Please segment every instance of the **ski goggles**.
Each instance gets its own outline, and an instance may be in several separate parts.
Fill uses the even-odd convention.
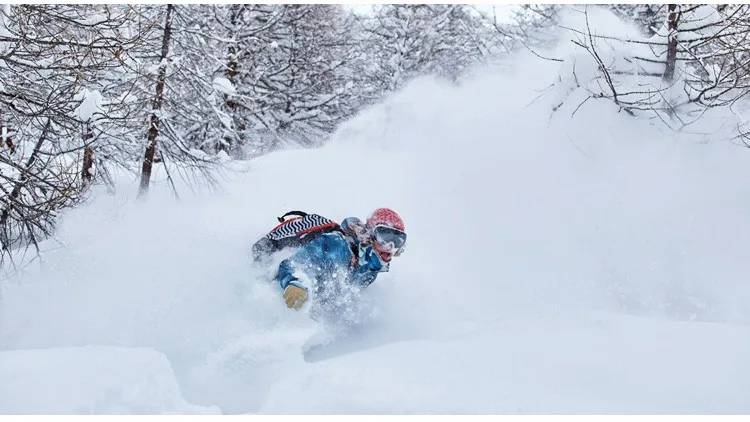
[[[371,239],[384,249],[390,251],[396,251],[402,249],[405,243],[407,236],[405,232],[388,226],[379,225],[372,229]]]

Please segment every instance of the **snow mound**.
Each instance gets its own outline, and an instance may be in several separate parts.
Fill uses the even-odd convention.
[[[421,414],[428,413],[451,414],[631,414],[636,413],[677,414],[747,414],[750,410],[747,394],[750,389],[750,362],[745,358],[750,352],[750,327],[702,323],[672,322],[599,313],[566,316],[557,320],[518,318],[479,325],[466,325],[452,334],[430,339],[395,340],[364,349],[338,355],[311,364],[274,385],[268,400],[261,413],[286,413]],[[348,348],[341,343],[332,345],[328,349]],[[351,342],[364,343],[366,338],[356,338]]]
[[[169,362],[164,354],[148,348],[126,348],[103,346],[6,351],[0,352],[0,414],[215,414],[220,413],[217,407],[204,407],[188,404],[183,398]]]

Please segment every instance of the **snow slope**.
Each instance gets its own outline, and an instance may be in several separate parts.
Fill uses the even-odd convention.
[[[750,331],[746,327],[716,326],[710,324],[658,323],[645,319],[589,314],[583,316],[542,319],[516,318],[474,325],[452,335],[390,342],[371,349],[359,350],[332,358],[335,347],[329,347],[329,359],[312,363],[273,386],[271,397],[261,409],[262,413],[381,413],[511,413],[747,413],[750,380],[737,374],[750,372],[750,365],[745,357],[750,350]]]
[[[651,123],[622,115],[606,100],[590,101],[570,118],[576,103],[551,112],[556,99],[539,93],[557,78],[558,66],[522,56],[502,67],[481,72],[458,87],[425,77],[343,125],[328,145],[321,149],[280,151],[247,163],[243,172],[229,175],[223,193],[184,194],[178,203],[170,198],[165,183],[158,186],[147,204],[134,202],[136,181],[125,180],[118,195],[96,194],[90,204],[65,215],[55,240],[44,243],[44,257],[2,284],[1,364],[12,380],[38,393],[13,393],[15,385],[1,387],[0,412],[190,412],[217,405],[223,413],[749,413],[750,287],[747,283],[750,194],[746,176],[750,153],[710,134],[710,120],[704,134],[669,134]],[[278,287],[266,284],[263,272],[250,267],[249,245],[274,225],[275,217],[291,209],[311,210],[338,220],[351,215],[363,217],[380,205],[400,211],[410,236],[407,252],[353,305],[349,331],[284,308]],[[56,368],[68,360],[85,360],[88,346],[104,347],[116,373],[134,368],[146,352],[160,381],[148,384],[151,394],[97,406],[108,383],[94,384],[98,369],[85,369],[90,385],[67,383],[72,373]],[[51,383],[71,386],[70,396],[47,394],[33,386],[46,375]],[[113,378],[123,389],[131,388],[133,378]],[[162,355],[167,357],[179,389],[170,380]]]
[[[198,414],[219,413],[219,408],[206,408],[189,405],[183,399],[167,359],[164,355],[153,350],[140,348],[120,348],[108,346],[86,346],[79,348],[55,348],[42,350],[4,351],[0,355],[0,412],[14,414],[152,414],[156,413],[179,414]]]

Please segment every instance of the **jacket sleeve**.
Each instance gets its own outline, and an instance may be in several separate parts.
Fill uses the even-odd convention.
[[[283,290],[291,284],[309,290],[316,283],[324,280],[339,271],[348,269],[350,257],[350,251],[347,243],[339,234],[330,234],[321,236],[297,250],[293,255],[281,262],[276,278]]]

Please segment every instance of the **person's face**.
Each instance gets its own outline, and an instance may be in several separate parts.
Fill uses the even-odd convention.
[[[381,225],[373,228],[371,235],[371,240],[373,248],[384,262],[390,262],[394,255],[398,255],[399,251],[403,248],[406,240],[406,233],[400,230],[390,227]]]
[[[373,242],[372,244],[375,251],[380,257],[384,262],[389,262],[391,261],[393,256],[393,252],[379,243],[377,242]]]

